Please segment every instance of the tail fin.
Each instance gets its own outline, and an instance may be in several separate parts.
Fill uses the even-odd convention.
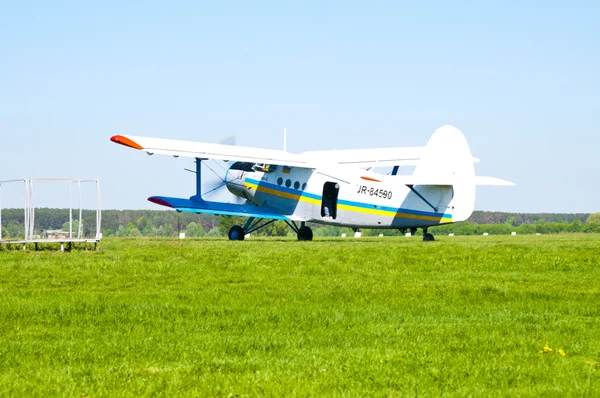
[[[475,189],[474,160],[467,142],[461,131],[452,126],[443,126],[436,131],[430,139],[412,176],[415,185],[439,185],[446,186],[451,185],[453,189],[453,197],[448,206],[447,212],[452,214],[452,220],[456,222],[468,219],[474,210],[475,196]]]

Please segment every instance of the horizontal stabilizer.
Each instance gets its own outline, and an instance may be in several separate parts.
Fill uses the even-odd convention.
[[[475,181],[475,185],[499,186],[515,186],[515,183],[505,180],[499,178],[484,176],[476,176],[474,177]]]
[[[218,202],[212,202],[201,200],[197,200],[159,196],[148,197],[149,201],[163,206],[170,207],[178,211],[182,211],[196,213],[250,217],[284,220],[292,220],[292,218],[281,214],[267,207],[262,206],[260,207],[252,205],[235,204]]]

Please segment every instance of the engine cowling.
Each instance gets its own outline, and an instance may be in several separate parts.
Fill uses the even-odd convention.
[[[225,177],[225,183],[229,191],[234,195],[249,200],[253,202],[255,191],[245,183],[246,178],[250,178],[255,179],[256,177],[255,164],[248,162],[235,162],[228,170]]]

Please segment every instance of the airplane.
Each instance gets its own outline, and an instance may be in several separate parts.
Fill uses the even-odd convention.
[[[233,226],[228,233],[228,239],[236,241],[244,240],[245,236],[277,220],[284,220],[296,234],[299,241],[313,240],[313,233],[307,222],[353,228],[355,232],[361,229],[397,229],[414,235],[418,228],[423,229],[423,241],[432,241],[435,237],[428,231],[430,227],[467,220],[474,210],[476,185],[513,186],[512,182],[493,177],[475,176],[473,164],[480,160],[473,157],[463,133],[455,127],[446,125],[435,131],[426,146],[346,150],[311,151],[298,154],[277,150],[124,135],[115,135],[110,138],[112,142],[152,154],[160,154],[195,158],[196,170],[196,193],[188,198],[153,196],[147,199],[151,202],[185,212],[248,217],[244,225]],[[230,163],[222,181],[230,193],[241,199],[241,203],[207,200],[206,193],[202,194],[202,162],[209,159]],[[400,166],[414,166],[414,172],[409,175],[398,174]],[[376,172],[375,167],[394,168],[387,174]]]

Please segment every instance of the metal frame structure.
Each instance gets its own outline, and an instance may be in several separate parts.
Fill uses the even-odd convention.
[[[61,251],[64,251],[64,243],[70,244],[80,242],[97,244],[101,238],[101,212],[100,187],[98,179],[58,178],[30,178],[28,179],[21,179],[0,181],[0,244],[22,244],[25,250],[28,243],[34,243],[37,250],[38,243],[61,243]],[[69,183],[69,238],[51,239],[43,239],[35,238],[35,210],[34,183]],[[24,239],[11,240],[2,238],[2,185],[11,183],[24,183]],[[81,185],[83,183],[94,183],[96,188],[96,229],[94,238],[83,238],[83,211]],[[78,229],[75,237],[73,233],[73,184],[77,184],[77,191],[79,207]]]

